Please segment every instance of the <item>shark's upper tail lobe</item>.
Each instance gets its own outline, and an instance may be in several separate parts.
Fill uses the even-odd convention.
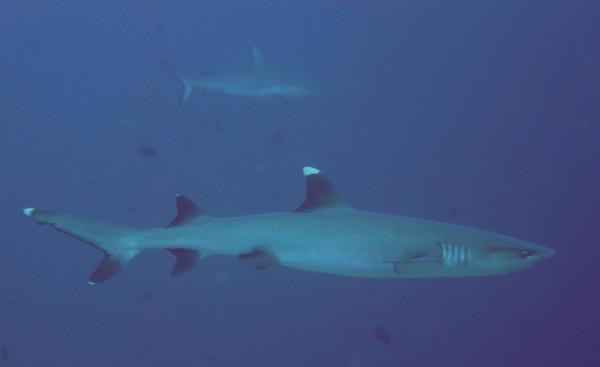
[[[169,62],[164,59],[161,60],[162,65],[182,83],[184,90],[183,89],[182,103],[184,103],[188,100],[192,93],[194,88],[190,81],[186,78],[181,75]]]
[[[32,208],[23,209],[24,214],[33,217],[39,224],[49,224],[58,230],[83,241],[102,251],[105,255],[103,260],[92,274],[89,280],[90,285],[105,281],[116,274],[134,257],[141,251],[135,241],[136,236],[139,231],[123,226],[70,215],[59,214]]]

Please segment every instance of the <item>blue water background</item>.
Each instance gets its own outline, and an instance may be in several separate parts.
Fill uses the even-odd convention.
[[[0,366],[345,366],[600,366],[600,208],[600,4],[596,1],[359,1],[93,1],[7,0],[0,2],[0,350]],[[174,214],[174,194],[186,193],[211,215],[226,216],[290,210],[301,203],[305,189],[300,168],[311,164],[325,171],[352,205],[365,209],[434,219],[489,229],[555,248],[559,255],[526,271],[496,277],[424,280],[364,280],[305,272],[279,267],[256,272],[233,258],[209,258],[180,279],[169,278],[173,257],[161,251],[142,253],[117,278],[94,288],[85,283],[101,256],[96,250],[32,222],[19,212],[27,205],[79,214],[142,228],[166,225]],[[314,98],[261,100],[196,93],[186,105],[180,105],[181,86],[159,63],[164,57],[190,76],[248,68],[251,46],[259,47],[274,67],[298,72],[319,83],[330,93]],[[155,157],[143,156],[138,150],[144,144],[156,150]],[[390,340],[373,333],[384,328]]]

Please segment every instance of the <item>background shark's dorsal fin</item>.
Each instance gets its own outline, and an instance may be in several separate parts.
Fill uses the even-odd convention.
[[[331,181],[317,169],[312,167],[304,167],[303,171],[306,181],[306,197],[304,203],[297,208],[294,212],[308,212],[322,209],[343,208],[347,208],[347,204],[343,200]]]
[[[252,66],[253,70],[260,71],[268,70],[271,68],[270,67],[262,53],[255,45],[252,49],[252,62],[253,62]]]
[[[191,221],[197,219],[204,217],[204,215],[197,205],[188,198],[186,196],[178,194],[176,198],[177,213],[175,217],[167,227],[168,228],[182,225]]]

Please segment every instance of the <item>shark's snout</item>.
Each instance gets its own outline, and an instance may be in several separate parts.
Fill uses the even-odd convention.
[[[556,251],[552,249],[540,246],[534,250],[523,250],[522,252],[523,258],[529,262],[537,262],[549,259],[555,255]]]

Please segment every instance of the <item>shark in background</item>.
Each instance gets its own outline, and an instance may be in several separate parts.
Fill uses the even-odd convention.
[[[257,47],[252,47],[252,64],[249,69],[242,71],[216,75],[211,75],[195,79],[185,77],[168,62],[163,59],[162,63],[181,83],[183,87],[182,104],[187,101],[195,90],[202,90],[208,92],[251,97],[277,97],[296,98],[310,96],[323,93],[322,90],[309,81],[292,73],[285,73],[275,69],[269,65],[262,53]]]
[[[91,285],[102,282],[117,274],[126,264],[142,251],[153,249],[167,250],[177,258],[171,274],[177,276],[189,271],[202,259],[211,255],[233,255],[257,270],[278,264],[298,269],[346,276],[376,278],[410,277],[415,278],[448,277],[469,277],[509,273],[527,268],[554,255],[554,250],[539,245],[484,230],[458,225],[394,215],[364,211],[350,207],[342,198],[330,180],[316,168],[304,167],[307,191],[305,201],[293,211],[249,216],[218,218],[206,216],[188,197],[180,195],[176,197],[177,215],[166,227],[138,230],[120,225],[32,208],[27,208],[22,211],[40,224],[49,224],[59,231],[86,242],[104,253],[104,258],[88,280]]]

